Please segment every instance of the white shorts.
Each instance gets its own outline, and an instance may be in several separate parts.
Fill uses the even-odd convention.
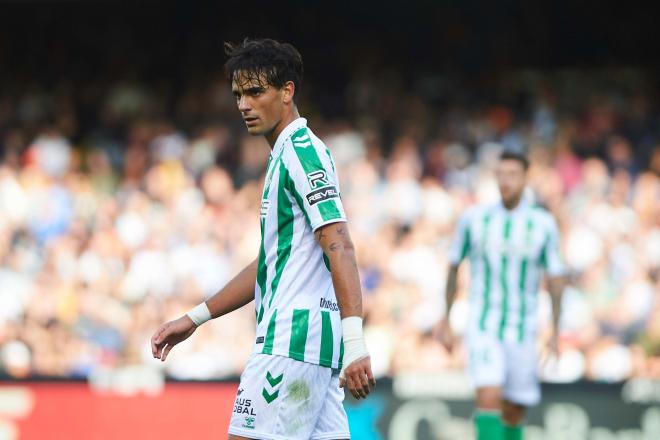
[[[339,371],[330,368],[303,362],[277,355],[252,354],[242,375],[229,427],[229,433],[247,438],[265,440],[333,440],[350,438],[347,416],[343,406],[344,392],[339,386]]]
[[[540,387],[538,377],[538,362],[535,344],[531,342],[502,341],[495,336],[475,330],[468,333],[467,341],[469,373],[475,387],[501,387],[504,399],[523,406],[533,406],[540,401]]]

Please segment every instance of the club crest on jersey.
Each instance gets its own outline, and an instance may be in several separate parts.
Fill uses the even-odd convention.
[[[266,199],[262,199],[260,212],[260,216],[263,218],[267,216],[270,204],[270,201]]]
[[[311,188],[314,189],[328,185],[327,174],[322,170],[318,170],[307,174],[307,178]]]

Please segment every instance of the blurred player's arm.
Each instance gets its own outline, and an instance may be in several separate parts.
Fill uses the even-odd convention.
[[[556,356],[558,352],[559,326],[561,313],[561,304],[563,292],[567,284],[567,280],[565,276],[549,276],[546,281],[551,300],[553,329],[549,348],[552,354]]]
[[[443,317],[436,328],[436,335],[440,340],[443,345],[448,351],[452,351],[454,345],[455,337],[450,324],[450,316],[451,310],[456,298],[457,290],[457,282],[459,265],[460,263],[456,264],[451,264],[448,269],[448,273],[445,292],[445,304],[446,302],[445,312]]]
[[[435,329],[435,334],[440,340],[444,347],[449,351],[453,349],[455,337],[450,324],[450,313],[456,298],[458,273],[460,263],[468,254],[470,250],[470,245],[469,210],[459,219],[455,233],[448,254],[448,258],[450,263],[448,269],[445,293],[445,313]]]
[[[548,235],[542,252],[542,263],[546,271],[546,280],[547,286],[551,299],[552,308],[553,330],[551,338],[549,342],[549,349],[551,354],[558,356],[559,325],[560,321],[562,295],[567,284],[566,269],[562,261],[560,253],[560,247],[559,232],[557,224],[553,217],[551,218],[548,225]]]
[[[376,383],[371,370],[370,359],[364,340],[362,330],[362,298],[360,282],[354,247],[349,234],[347,223],[343,222],[338,222],[319,227],[315,232],[316,238],[328,259],[335,291],[342,319],[342,326],[344,345],[343,369],[340,381],[341,386],[347,385],[348,389],[357,399],[366,397]]]
[[[156,358],[164,361],[172,347],[186,339],[205,321],[227,314],[251,302],[254,298],[254,290],[259,259],[255,259],[218,292],[210,298],[179,318],[164,324],[155,332],[151,339],[152,355]]]

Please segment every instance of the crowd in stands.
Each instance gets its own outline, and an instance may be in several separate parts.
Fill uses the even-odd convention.
[[[434,374],[465,367],[464,348],[446,352],[432,332],[443,312],[448,250],[457,220],[466,207],[499,198],[492,169],[501,150],[525,151],[531,160],[527,197],[551,211],[560,225],[562,253],[571,278],[564,296],[559,358],[539,364],[544,380],[566,382],[584,379],[615,382],[631,377],[660,378],[660,114],[653,84],[642,72],[626,71],[614,82],[607,71],[549,73],[515,71],[482,87],[490,91],[481,97],[462,81],[430,76],[410,85],[393,73],[356,73],[339,98],[344,113],[327,117],[314,92],[304,93],[298,107],[314,132],[326,142],[337,164],[341,191],[357,253],[364,297],[366,335],[377,377],[413,372]],[[253,346],[255,313],[251,305],[200,327],[190,339],[174,349],[165,364],[151,358],[149,339],[159,324],[178,316],[213,294],[257,255],[259,244],[258,212],[269,147],[263,138],[248,137],[222,72],[180,84],[175,95],[168,87],[124,77],[98,82],[43,84],[20,81],[0,91],[0,375],[7,377],[88,377],[95,369],[148,364],[177,379],[214,379],[239,375]],[[459,297],[451,317],[452,327],[462,335],[467,317],[468,268],[463,264],[459,279]],[[539,349],[543,357],[551,325],[551,307],[546,290],[541,288]]]

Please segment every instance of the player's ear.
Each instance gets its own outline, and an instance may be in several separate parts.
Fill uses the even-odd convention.
[[[283,85],[282,89],[283,93],[282,98],[284,104],[288,104],[293,101],[293,99],[295,92],[295,86],[293,82],[294,81],[288,81]]]

